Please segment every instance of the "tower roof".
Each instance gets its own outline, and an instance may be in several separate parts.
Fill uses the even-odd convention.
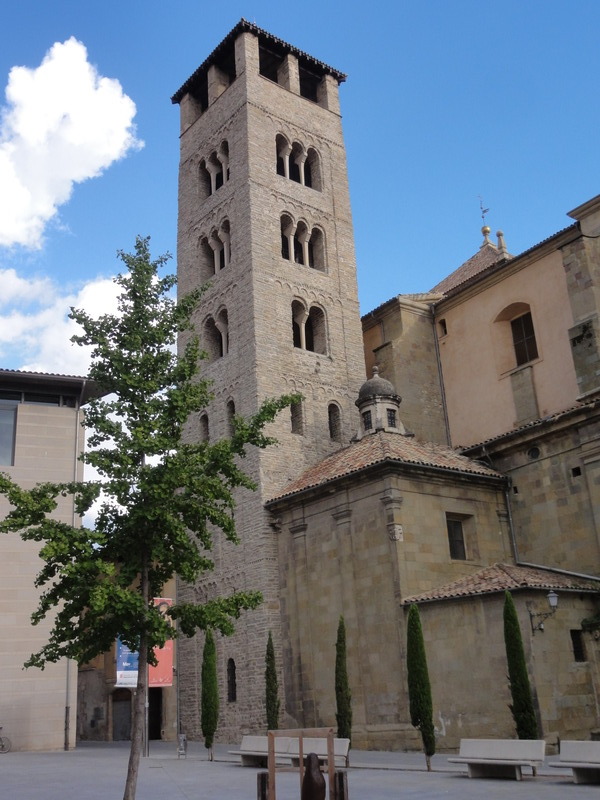
[[[300,62],[320,76],[330,74],[340,83],[346,80],[345,74],[322,62],[290,44],[274,36],[265,30],[242,18],[205,60],[175,93],[172,97],[172,103],[179,103],[185,94],[192,91],[206,74],[211,65],[218,64],[226,73],[235,75],[235,60],[233,44],[240,33],[247,32],[253,33],[267,49],[281,56],[291,52]]]
[[[377,397],[390,397],[398,400],[396,391],[392,383],[380,376],[378,366],[373,366],[373,377],[366,381],[361,387],[359,391],[357,405],[367,399]]]

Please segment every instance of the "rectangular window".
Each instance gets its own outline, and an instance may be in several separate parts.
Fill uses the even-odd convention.
[[[528,312],[523,315],[511,321],[511,328],[517,366],[528,363],[538,357],[537,347],[531,312]]]
[[[371,411],[367,411],[362,414],[363,426],[365,431],[372,429],[372,420]]]
[[[446,515],[447,530],[450,554],[450,558],[457,560],[466,560],[466,555],[465,540],[463,528],[463,519]]]
[[[583,636],[583,631],[579,629],[572,629],[570,632],[574,660],[577,662],[583,662],[587,661]]]
[[[0,465],[9,466],[14,465],[15,434],[16,428],[16,412],[17,414],[16,404],[9,405],[5,403],[0,403]]]
[[[396,428],[397,427],[396,418],[396,411],[393,409],[387,409],[387,421],[388,427]]]

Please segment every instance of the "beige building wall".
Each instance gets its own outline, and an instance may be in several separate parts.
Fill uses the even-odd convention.
[[[390,300],[362,318],[364,347],[367,377],[371,376],[373,367],[378,365],[381,376],[392,382],[402,399],[401,414],[405,427],[422,441],[448,444],[448,433],[445,421],[437,343],[435,337],[431,307],[432,298],[414,298],[401,295]]]
[[[47,642],[52,620],[46,620],[32,627],[30,617],[37,606],[39,591],[33,583],[43,563],[38,556],[39,546],[32,542],[23,542],[16,533],[0,536],[0,623],[3,645],[0,655],[0,724],[16,750],[44,750],[71,747],[75,745],[77,677],[76,664],[64,660],[47,666],[43,671],[36,668],[23,669],[24,662]],[[74,408],[21,403],[17,407],[17,417],[14,465],[0,465],[0,469],[25,489],[43,481],[68,481],[81,477],[82,467],[77,458],[83,447],[83,430],[81,426],[81,412]],[[68,524],[78,524],[71,501],[67,498],[60,501],[54,516]],[[10,509],[6,501],[0,498],[0,517]],[[55,390],[51,381],[43,389],[49,392]],[[65,735],[66,720],[69,729]]]
[[[507,677],[507,667],[503,628],[503,593],[477,598],[420,604],[420,611],[431,681],[436,735],[440,748],[458,748],[461,738],[514,738],[515,726],[509,707],[511,700]],[[535,613],[548,611],[543,592],[513,592],[513,597],[519,618],[530,682],[532,687],[540,732],[552,751],[560,739],[589,739],[591,733],[597,732],[600,721],[600,712],[595,686],[599,652],[598,641],[590,634],[583,634],[587,661],[575,661],[569,630],[581,630],[582,619],[593,614],[594,602],[590,595],[561,592],[558,609],[555,616],[544,621],[544,631],[533,632],[528,607]]]
[[[388,749],[418,748],[418,735],[410,724],[405,669],[405,613],[401,606],[402,598],[471,574],[491,562],[510,560],[511,553],[501,488],[442,477],[424,471],[383,470],[338,483],[334,491],[318,491],[278,502],[271,510],[279,517],[279,560],[281,567],[281,600],[284,623],[284,670],[286,703],[300,726],[335,725],[335,642],[339,615],[345,616],[349,676],[353,699],[353,745],[359,748]],[[446,513],[463,515],[467,552],[467,560],[451,560],[446,527]]]
[[[561,254],[554,245],[536,250],[534,254],[517,258],[503,267],[501,272],[482,279],[455,297],[440,302],[436,308],[440,352],[452,445],[465,446],[480,442],[511,430],[530,421],[565,409],[574,404],[578,391],[569,335],[573,320]],[[539,357],[519,368],[516,363],[509,320],[527,311],[531,311]],[[443,318],[447,332],[443,334],[439,323]]]

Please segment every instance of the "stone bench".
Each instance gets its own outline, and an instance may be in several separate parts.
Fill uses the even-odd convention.
[[[303,756],[305,757],[310,753],[315,753],[318,757],[321,764],[327,763],[328,757],[327,738],[319,738],[305,737],[302,742]],[[346,738],[333,738],[334,754],[334,760],[335,766],[347,767],[350,743],[350,740]],[[290,740],[288,752],[292,761],[292,765],[298,766],[299,762],[299,739],[294,738]]]
[[[459,756],[448,758],[449,762],[466,764],[468,768],[468,774],[470,778],[489,777],[522,779],[522,767],[527,766],[534,770],[543,764],[545,753],[545,740],[499,739],[461,739]]]
[[[268,737],[257,735],[244,735],[239,750],[235,751],[227,751],[233,755],[240,755],[242,766],[254,766],[263,767],[267,766],[268,748]],[[274,736],[275,758],[277,762],[291,764],[295,767],[299,767],[299,738],[283,736]],[[305,758],[311,751],[318,756],[320,763],[328,763],[327,738],[303,737],[302,751]],[[346,739],[333,738],[335,766],[347,766],[350,740]]]
[[[249,766],[266,767],[268,755],[268,737],[259,735],[243,735],[239,751],[228,751],[233,755],[240,755],[242,766]],[[290,745],[290,739],[287,737],[276,737],[274,741],[275,749],[275,757],[277,761],[284,761],[289,764],[290,760],[288,753]]]
[[[589,783],[600,783],[600,741],[581,741],[563,740],[560,745],[559,761],[551,762],[547,766],[558,768],[568,768],[572,769],[574,782],[578,784]]]

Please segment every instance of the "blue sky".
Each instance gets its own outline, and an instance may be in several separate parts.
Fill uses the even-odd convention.
[[[0,84],[11,87],[10,98],[1,96],[3,122],[0,137],[0,216],[11,222],[0,228],[0,367],[80,372],[85,365],[67,342],[71,332],[64,315],[73,302],[99,313],[111,304],[108,280],[117,270],[116,250],[131,250],[136,234],[151,235],[153,253],[176,252],[178,110],[169,99],[242,16],[349,75],[340,91],[355,230],[361,310],[363,314],[398,293],[426,291],[475,252],[481,243],[480,195],[493,233],[502,228],[509,251],[515,255],[571,223],[565,213],[600,192],[600,106],[598,99],[600,4],[595,0],[503,2],[431,0],[360,3],[305,0],[301,5],[265,2],[214,4],[186,0],[96,3],[22,0],[3,6],[0,30]],[[88,124],[82,147],[65,140],[68,130]],[[75,81],[83,64],[96,70],[87,89]],[[53,74],[50,70],[57,52],[74,58]],[[16,163],[28,191],[6,177]],[[35,133],[55,126],[50,146]],[[37,71],[46,57],[48,70]],[[112,142],[104,153],[103,137]]]

